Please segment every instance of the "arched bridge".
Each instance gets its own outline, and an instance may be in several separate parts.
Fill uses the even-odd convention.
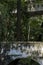
[[[25,15],[29,15],[30,18],[32,16],[43,15],[43,1],[41,0],[39,3],[35,0],[25,0],[26,8],[25,6],[23,11],[21,7],[21,11],[20,9],[21,12],[22,10]],[[16,10],[11,13],[15,13],[16,12],[17,14],[17,10]],[[36,2],[35,3],[35,1],[36,1]]]
[[[31,17],[32,16],[43,15],[43,1],[40,3],[36,3],[32,2],[32,0],[31,1],[28,5],[27,8],[27,12],[24,12]]]
[[[33,42],[29,41],[25,42],[21,41],[23,42],[18,41],[16,42],[7,42],[7,43],[5,42],[1,42],[1,46],[0,50],[1,48],[0,55],[0,61],[1,59],[0,65],[2,61],[2,65],[3,65],[4,62],[4,65],[10,64],[9,63],[13,60],[23,58],[28,58],[26,57],[31,56],[33,60],[37,61],[38,63],[40,60],[39,59],[43,57],[43,42],[37,42],[31,41]],[[42,62],[40,62],[40,63],[41,63]]]

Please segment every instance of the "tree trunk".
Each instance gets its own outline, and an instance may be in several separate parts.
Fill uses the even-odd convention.
[[[21,0],[17,0],[17,18],[16,29],[17,37],[17,41],[22,41],[22,35],[21,24]]]

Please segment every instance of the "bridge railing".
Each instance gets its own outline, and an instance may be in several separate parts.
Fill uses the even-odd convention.
[[[8,42],[1,42],[0,49],[0,54],[4,53],[3,52],[6,53],[8,51],[10,51],[10,49],[17,49],[15,50],[20,49],[23,53],[25,50],[28,54],[30,51],[30,53],[34,51],[38,51],[39,53],[43,53],[42,50],[43,52],[43,42],[39,42],[31,41],[24,41],[26,42],[22,41],[17,41],[13,42],[15,41],[11,42],[12,41]],[[4,52],[4,51],[5,51],[6,52]]]
[[[31,41],[24,41],[26,42],[22,41],[17,41],[13,42],[15,41],[11,42],[12,41],[8,42],[1,42],[0,51],[1,49],[0,54],[0,58],[3,63],[4,61],[8,62],[8,58],[10,63],[10,60],[17,58],[21,58],[29,56],[34,57],[41,57],[43,54],[42,50],[43,52],[43,42],[39,42]]]
[[[27,10],[29,11],[27,12],[32,11],[43,11],[43,2],[41,3],[34,3],[28,4]]]

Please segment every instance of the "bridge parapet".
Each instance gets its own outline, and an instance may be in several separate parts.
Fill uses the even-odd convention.
[[[43,2],[41,3],[34,3],[28,4],[27,11],[29,12],[32,11],[30,12],[34,11],[32,12],[37,11],[43,11]]]
[[[42,56],[43,54],[42,50],[43,52],[43,42],[37,42],[31,41],[33,42],[29,41],[25,42],[27,41],[24,42],[22,41],[19,41],[15,42],[11,42],[13,43],[9,42],[5,43],[7,42],[2,43],[1,41],[2,46],[0,54],[1,56],[1,58],[2,62],[5,58],[6,60],[4,61],[8,62],[8,57],[10,61],[9,62],[12,60],[16,59],[17,58],[25,58],[29,56],[35,57],[40,56]]]

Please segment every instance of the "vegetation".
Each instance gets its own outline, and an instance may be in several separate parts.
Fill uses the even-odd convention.
[[[1,0],[0,3],[0,42],[7,41],[6,42],[12,41],[10,42],[12,43],[14,41],[43,41],[43,15],[38,16],[40,15],[38,15],[34,17],[32,16],[31,18],[30,15],[26,14],[29,12],[27,11],[28,9],[29,2],[31,4],[28,0],[27,1],[25,0]],[[30,58],[25,58],[27,59],[22,59],[19,61],[20,65],[22,64],[23,65],[40,65],[36,62],[34,63],[33,59],[32,62]],[[6,54],[6,51],[9,50],[10,46],[10,44],[5,44],[4,51],[2,54]],[[1,55],[1,51],[3,47],[4,46],[0,43],[0,53]],[[41,2],[41,0],[35,0],[35,3],[37,3]],[[29,6],[30,8],[31,11],[31,5]],[[1,60],[0,58],[0,62],[1,64]],[[3,65],[3,64],[2,63],[2,65]]]
[[[31,57],[27,57],[29,58],[19,58],[14,60],[7,65],[15,65],[13,64],[18,65],[41,65],[39,63],[31,59]]]
[[[26,58],[24,60],[24,58],[19,60],[18,65],[41,65],[39,63],[31,59],[31,57]]]
[[[17,41],[21,40],[22,41],[28,41],[29,40],[34,41],[32,40],[37,41],[43,41],[43,35],[42,37],[43,30],[42,32],[43,28],[41,28],[41,27],[40,23],[41,25],[43,21],[43,16],[41,15],[42,16],[29,17],[30,16],[26,14],[28,5],[28,2],[24,0],[19,0],[21,1],[17,0],[19,1],[15,0],[1,0],[0,3],[0,41]],[[41,33],[41,40],[39,40],[39,36]],[[36,0],[37,2],[40,0]],[[18,9],[18,13],[17,11]],[[21,3],[21,4],[20,5],[20,3]],[[24,14],[24,12],[25,12],[25,13]]]

